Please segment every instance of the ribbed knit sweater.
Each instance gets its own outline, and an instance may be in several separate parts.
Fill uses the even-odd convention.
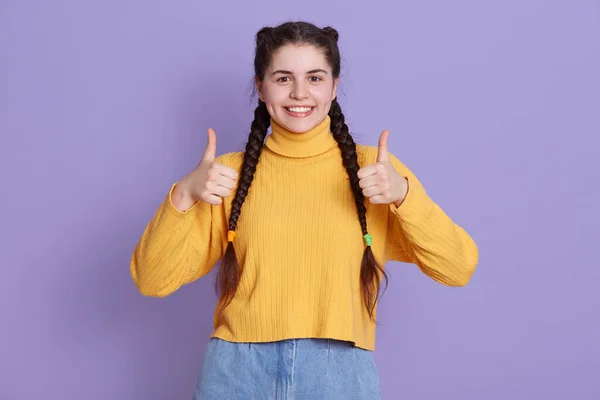
[[[231,303],[224,309],[215,309],[213,337],[236,342],[264,342],[295,338],[327,338],[351,341],[357,346],[369,350],[375,350],[375,325],[369,317],[360,289],[360,266],[365,245],[348,176],[342,164],[341,152],[330,131],[330,120],[328,116],[322,123],[310,131],[301,134],[289,132],[272,120],[272,133],[267,136],[248,195],[243,205],[236,231],[234,245],[242,271],[239,287]],[[462,286],[468,283],[478,263],[478,250],[472,238],[429,197],[420,181],[399,159],[390,153],[391,161],[396,171],[408,179],[408,194],[401,205],[370,204],[366,199],[368,231],[372,236],[372,251],[381,265],[391,260],[414,264],[435,281],[451,286]],[[177,210],[170,199],[175,182],[143,233],[133,253],[130,269],[133,280],[143,295],[163,297],[209,273],[222,257],[227,244],[227,230],[233,194],[217,206],[199,201],[186,211]],[[362,167],[376,162],[377,147],[357,145],[358,163]],[[222,154],[215,161],[240,171],[243,160],[243,152]]]

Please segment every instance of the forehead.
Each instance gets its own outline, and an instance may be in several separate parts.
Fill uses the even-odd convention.
[[[330,68],[327,62],[326,58],[321,50],[311,45],[285,45],[280,48],[273,56],[268,70],[285,70],[300,73],[316,69],[323,69],[329,72]]]

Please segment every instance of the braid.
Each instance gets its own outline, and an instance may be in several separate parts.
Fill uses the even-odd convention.
[[[366,218],[366,207],[364,203],[364,197],[362,191],[359,186],[359,180],[358,175],[359,167],[357,159],[356,148],[355,142],[349,132],[348,127],[345,123],[345,119],[338,102],[334,100],[331,107],[330,115],[332,123],[331,128],[334,138],[335,138],[342,153],[342,162],[347,171],[352,189],[354,193],[354,197],[358,213],[363,235],[368,234]]]
[[[243,204],[246,198],[253,179],[256,168],[270,123],[270,116],[264,102],[260,101],[254,112],[254,119],[251,125],[251,131],[245,148],[244,159],[235,196],[232,202],[231,212],[229,220],[229,231],[234,234]],[[215,289],[223,301],[226,307],[232,299],[238,286],[241,273],[238,263],[233,243],[230,239],[216,277]]]
[[[358,175],[359,167],[356,150],[356,145],[345,122],[345,118],[337,99],[333,99],[329,115],[331,119],[331,130],[341,152],[343,165],[346,169],[354,196],[360,223],[363,235],[368,235],[368,230],[366,216],[366,207],[364,203],[364,196],[360,187]],[[379,296],[379,289],[381,278],[378,272],[382,274],[386,281],[386,287],[388,278],[385,271],[374,257],[370,244],[368,243],[363,254],[360,276],[361,278],[361,287],[363,294],[365,305],[369,313],[370,317],[374,319],[374,311],[377,300]]]

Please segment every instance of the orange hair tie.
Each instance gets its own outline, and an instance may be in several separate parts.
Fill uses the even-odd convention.
[[[229,230],[227,234],[228,242],[233,242],[235,238],[236,234],[235,231],[233,231]]]

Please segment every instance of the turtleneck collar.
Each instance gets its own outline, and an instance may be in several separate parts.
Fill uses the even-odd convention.
[[[272,133],[267,138],[265,144],[269,149],[276,153],[287,157],[298,158],[304,158],[316,156],[326,152],[333,147],[337,145],[337,143],[330,132],[330,125],[331,121],[328,115],[322,122],[309,131],[302,133],[296,133],[289,131],[272,119],[271,120]]]

